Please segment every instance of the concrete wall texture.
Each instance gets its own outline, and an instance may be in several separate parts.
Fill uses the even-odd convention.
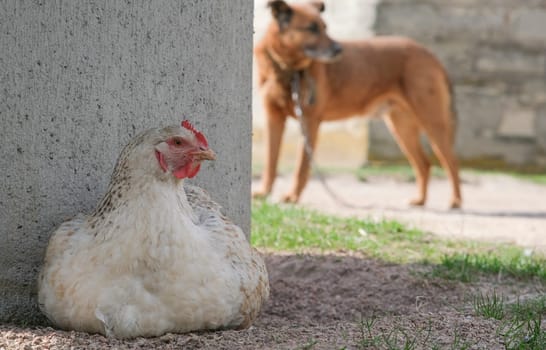
[[[9,1],[0,3],[0,170],[0,322],[17,322],[34,323],[43,321],[35,302],[35,280],[50,233],[60,222],[80,212],[90,212],[104,192],[119,152],[131,136],[146,128],[177,123],[185,116],[206,133],[212,148],[218,153],[218,161],[205,165],[194,182],[202,185],[224,206],[226,213],[248,232],[250,221],[249,211],[250,187],[252,4],[245,0],[183,1],[176,0],[138,1],[47,2],[35,0],[23,2]]]
[[[454,83],[459,120],[456,147],[463,163],[475,165],[510,166],[546,169],[546,0],[517,1],[509,0],[421,0],[417,1],[399,0],[381,0],[377,7],[377,17],[374,28],[377,34],[401,34],[417,39],[437,55],[445,65]],[[373,121],[370,125],[370,158],[380,159],[401,157],[400,152],[381,121]]]

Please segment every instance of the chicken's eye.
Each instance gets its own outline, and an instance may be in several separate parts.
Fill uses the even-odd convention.
[[[181,138],[180,138],[177,137],[172,139],[171,144],[177,146],[181,146],[185,144],[184,140]]]

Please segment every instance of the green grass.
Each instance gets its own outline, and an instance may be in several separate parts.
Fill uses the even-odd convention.
[[[508,245],[497,245],[460,240],[448,240],[439,238],[393,220],[363,220],[355,218],[344,218],[322,214],[314,211],[290,205],[282,205],[272,204],[266,201],[254,201],[252,208],[252,242],[254,246],[275,250],[301,253],[311,251],[325,252],[332,251],[354,251],[389,262],[400,263],[424,263],[433,265],[432,275],[439,277],[467,282],[472,281],[482,273],[526,279],[535,279],[546,282],[546,258],[536,255],[527,256],[522,248]]]
[[[542,319],[546,314],[546,295],[527,299],[523,301],[509,302],[502,296],[493,291],[490,295],[480,293],[474,296],[472,303],[476,316],[497,320],[496,329],[492,329],[498,336],[506,350],[546,350],[546,331],[542,325]],[[436,340],[431,338],[431,323],[426,326],[411,330],[405,327],[395,323],[395,327],[387,330],[377,325],[379,318],[373,314],[370,318],[361,319],[358,323],[360,332],[357,344],[357,349],[421,349],[425,343],[427,349],[441,349],[464,350],[470,349],[472,345],[456,329],[449,344],[439,345]]]
[[[542,319],[546,314],[546,295],[541,296],[522,301],[518,299],[515,303],[509,304],[503,297],[493,293],[484,295],[480,293],[474,297],[473,304],[475,313],[479,316],[487,318],[491,318],[502,321],[500,326],[497,330],[497,334],[502,338],[505,349],[510,350],[542,350],[546,349],[546,332],[542,327]]]
[[[526,254],[524,250],[515,246],[442,239],[393,220],[363,220],[355,218],[343,218],[324,214],[291,205],[278,205],[263,201],[254,201],[252,207],[252,242],[254,246],[272,250],[300,253],[310,252],[355,251],[367,256],[385,261],[403,264],[420,263],[432,266],[430,275],[434,277],[470,282],[485,274],[491,274],[501,278],[507,276],[518,279],[537,281],[537,287],[546,284],[546,260],[544,256]],[[546,334],[542,321],[546,315],[546,295],[509,302],[503,296],[493,293],[475,295],[471,302],[476,316],[497,320],[497,333],[506,350],[546,350]],[[357,343],[357,349],[419,349],[423,343],[432,349],[444,349],[445,345],[439,346],[430,339],[430,328],[408,330],[401,325],[386,331],[376,326],[377,317],[373,317],[359,321],[360,333]],[[460,350],[468,349],[472,346],[456,331],[448,348]],[[312,349],[317,343],[310,338],[301,348]]]
[[[534,183],[546,185],[546,173],[544,174],[528,174],[512,173],[508,173],[511,175],[518,178],[528,181],[534,182]]]
[[[503,337],[507,349],[512,350],[520,350],[527,349],[531,350],[546,349],[546,331],[542,323],[546,315],[546,294],[541,296],[522,300],[518,299],[515,303],[508,304],[506,308],[509,316],[505,321],[499,332]]]
[[[457,253],[443,256],[439,264],[433,270],[434,275],[448,279],[459,280],[465,282],[470,282],[475,278],[477,273],[495,274],[501,276],[508,276],[523,279],[537,278],[546,282],[546,260],[542,257],[536,257],[531,255],[527,255],[521,248],[506,245],[501,247],[500,251],[485,253],[476,253],[472,254],[464,253]]]
[[[415,176],[411,167],[407,164],[383,164],[375,162],[371,164],[357,168],[323,166],[319,164],[319,170],[327,176],[341,174],[354,174],[359,181],[366,182],[375,178],[393,178],[399,181],[406,182],[415,182]],[[480,175],[508,175],[526,181],[542,185],[546,185],[546,170],[542,173],[536,172],[528,172],[509,170],[488,170],[473,168],[463,168],[462,170],[464,179],[464,173]],[[438,165],[431,166],[431,178],[447,178],[444,170]],[[263,169],[262,165],[253,164],[252,173],[254,177],[259,177]],[[278,169],[279,173],[289,174],[294,171],[293,166],[285,166]]]
[[[542,350],[546,349],[546,331],[542,330],[541,325],[541,318],[533,318],[535,319],[523,320],[520,321],[513,319],[506,320],[505,324],[497,331],[503,338],[504,346],[506,350]]]
[[[370,318],[362,319],[358,323],[360,332],[357,344],[357,349],[379,349],[406,350],[423,349],[424,344],[427,349],[436,350],[446,349],[445,346],[439,345],[435,340],[431,338],[432,328],[432,321],[429,321],[427,326],[411,330],[404,326],[398,325],[389,330],[385,330],[381,327],[377,327],[378,318],[373,314]],[[456,328],[452,340],[448,349],[453,350],[466,350],[470,348],[470,344],[462,338]]]
[[[416,334],[412,334],[402,327],[396,327],[389,331],[378,332],[380,334],[375,335],[374,329],[377,319],[374,315],[370,318],[361,320],[359,324],[360,328],[360,338],[357,346],[361,349],[376,349],[381,346],[385,347],[388,349],[397,349],[412,350],[417,349],[418,343],[422,336],[423,330],[417,330]],[[429,328],[424,342],[426,343],[430,335],[430,328]]]
[[[432,266],[430,276],[442,278],[470,282],[485,274],[491,274],[501,278],[507,276],[518,279],[537,281],[537,287],[546,284],[546,260],[544,256],[526,254],[524,250],[514,246],[441,239],[393,220],[363,220],[355,218],[343,218],[327,215],[291,205],[278,205],[263,201],[254,201],[252,207],[252,245],[266,249],[301,253],[310,252],[355,251],[367,256],[385,261],[404,264],[411,263],[420,263]],[[489,294],[476,294],[471,301],[476,316],[497,320],[497,333],[506,350],[546,350],[546,334],[542,321],[546,315],[546,295],[509,302],[502,296],[493,291]],[[445,349],[429,339],[430,329],[425,328],[411,330],[398,326],[388,330],[382,330],[376,326],[377,317],[373,317],[359,321],[360,332],[357,349],[419,349],[422,344],[427,344],[432,349]],[[472,346],[456,331],[448,349],[461,350],[468,349]],[[312,338],[300,348],[311,349],[317,344]]]
[[[479,315],[487,318],[491,318],[499,320],[503,319],[505,315],[505,307],[504,298],[495,292],[491,294],[485,294],[480,293],[474,297],[473,301],[473,305],[475,313]]]
[[[356,175],[359,180],[366,181],[370,178],[375,177],[393,177],[403,181],[415,181],[415,177],[411,168],[409,165],[397,165],[373,164],[371,165],[362,167],[356,170]],[[468,173],[494,175],[507,175],[526,181],[546,185],[546,171],[542,173],[529,173],[506,170],[487,170],[468,168],[464,168],[463,171]],[[445,173],[441,167],[435,165],[431,167],[431,176],[437,178],[444,178],[446,177]]]
[[[426,247],[429,237],[420,230],[409,228],[396,221],[390,220],[361,220],[354,218],[341,218],[322,214],[291,205],[282,206],[262,201],[253,202],[252,213],[252,242],[255,246],[277,250],[301,252],[313,250],[322,252],[340,250],[361,251],[375,257],[380,257],[390,261],[403,263],[417,261],[421,258],[422,254],[440,257],[434,250]]]
[[[544,316],[546,315],[546,295],[543,295],[537,298],[533,298],[526,300],[522,300],[518,299],[515,303],[510,304],[508,307],[508,312],[520,321],[532,319]]]
[[[394,178],[400,181],[409,182],[415,181],[415,176],[412,169],[409,165],[369,165],[367,166],[363,166],[356,170],[356,176],[359,181],[365,182],[372,178],[383,177]],[[435,178],[445,178],[445,174],[442,168],[434,165],[431,169],[431,176]]]

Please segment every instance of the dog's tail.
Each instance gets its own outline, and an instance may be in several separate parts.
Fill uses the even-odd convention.
[[[455,94],[453,83],[447,73],[445,75],[446,83],[448,87],[450,104],[449,108],[451,113],[452,130],[451,141],[452,145],[456,144],[455,143],[456,132],[458,127],[459,120],[458,119],[458,112],[456,107]]]

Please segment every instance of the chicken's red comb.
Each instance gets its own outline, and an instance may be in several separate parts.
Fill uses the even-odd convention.
[[[205,147],[208,147],[208,143],[205,137],[201,132],[197,131],[191,123],[187,120],[183,120],[181,124],[181,126],[190,131],[193,133],[200,144]]]

